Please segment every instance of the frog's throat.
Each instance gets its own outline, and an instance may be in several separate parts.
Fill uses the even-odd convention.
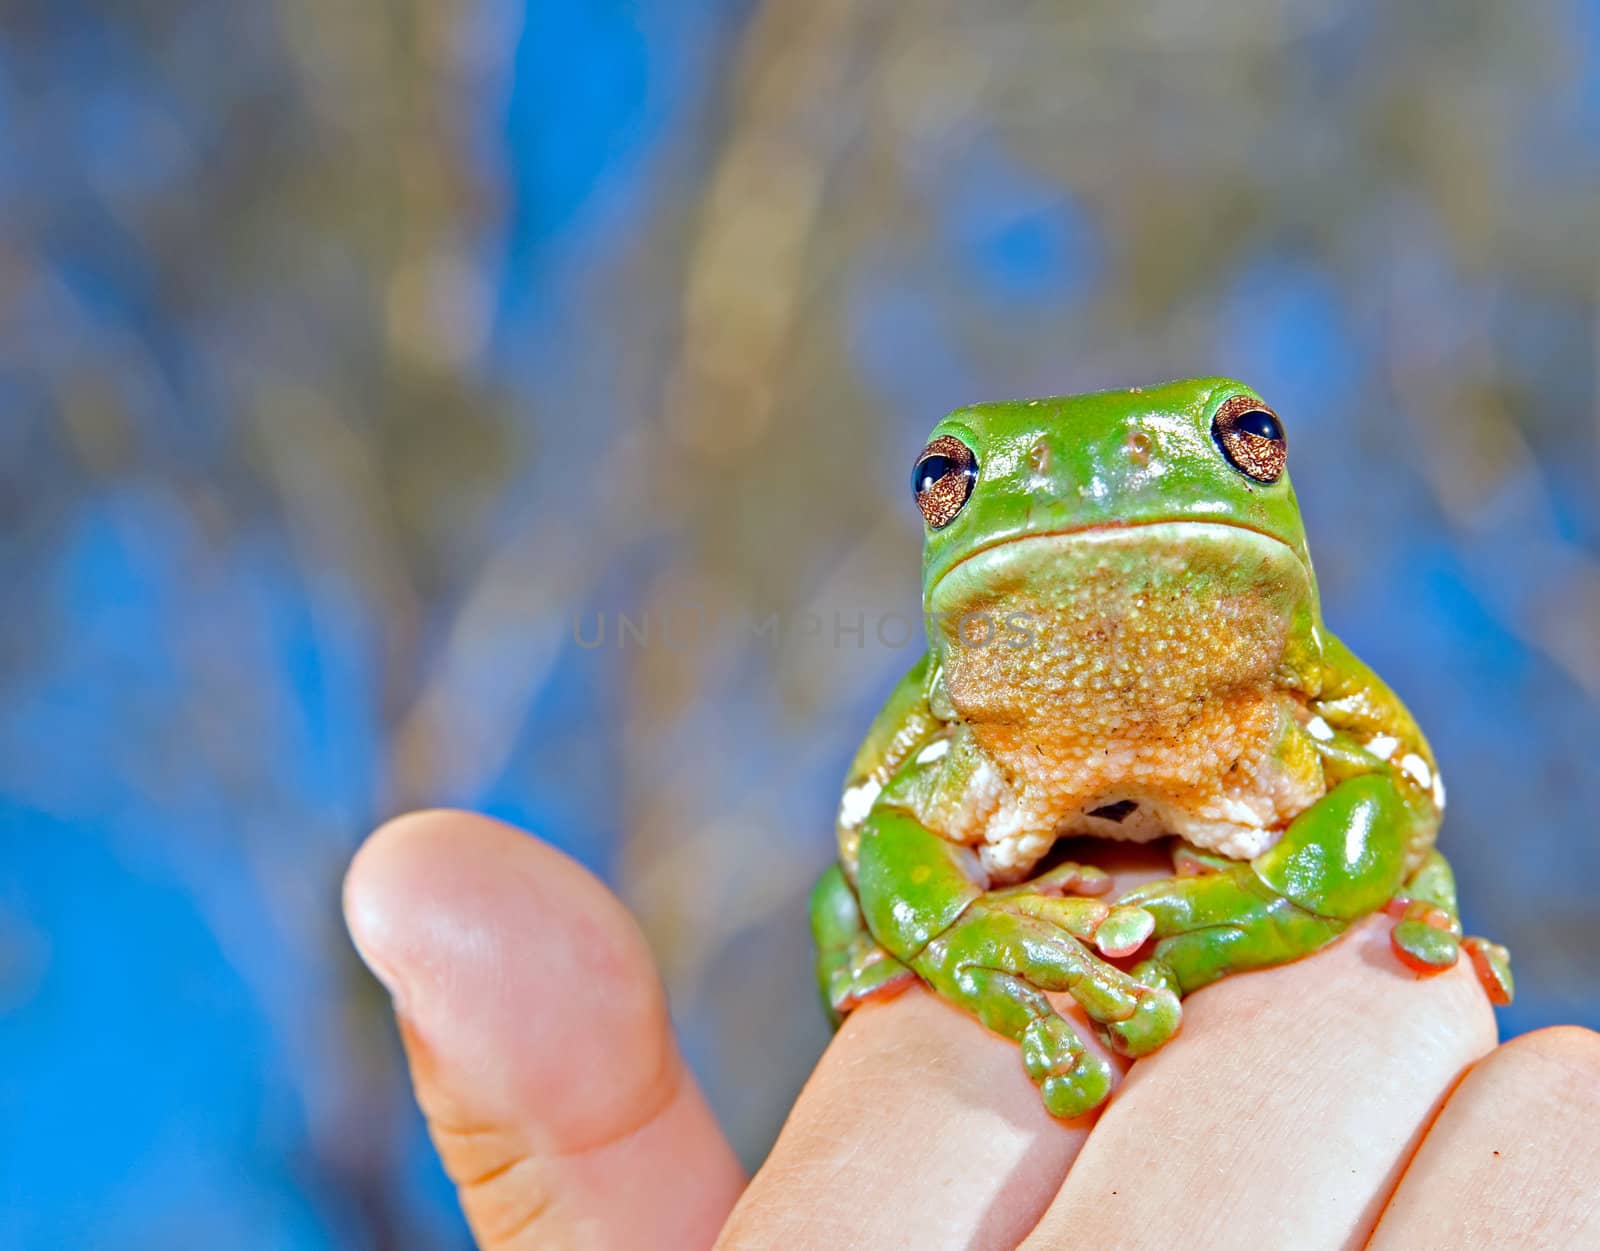
[[[1245,524],[1195,518],[1035,531],[979,546],[932,584],[925,602],[930,647],[940,659],[945,683],[963,719],[1017,724],[1061,712],[1061,700],[1148,704],[1164,716],[1183,714],[1192,702],[1243,686],[1311,686],[1316,656],[1317,593],[1309,562],[1290,542]]]
[[[1314,588],[1316,584],[1312,570],[1302,551],[1280,536],[1264,529],[1231,519],[1210,517],[1198,518],[1177,516],[1123,521],[1103,521],[1001,535],[980,542],[941,573],[925,591],[924,602],[927,607],[933,605],[943,584],[970,562],[1002,547],[1039,540],[1066,538],[1078,535],[1112,534],[1138,529],[1162,527],[1199,533],[1209,529],[1224,528],[1239,530],[1264,538],[1286,549],[1304,569],[1308,584]]]

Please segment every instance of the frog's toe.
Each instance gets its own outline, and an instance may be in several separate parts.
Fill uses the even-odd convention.
[[[1430,975],[1452,968],[1458,960],[1460,948],[1460,927],[1453,910],[1431,899],[1401,894],[1390,900],[1384,910],[1397,920],[1390,933],[1391,947],[1397,957],[1409,968],[1421,975]]]
[[[1112,1087],[1112,1068],[1106,1060],[1087,1051],[1072,1026],[1062,1018],[1052,1015],[1036,1019],[1027,1028],[1020,1039],[1025,1067],[1030,1077],[1039,1086],[1044,1104],[1052,1115],[1064,1118],[1076,1117],[1090,1111],[1104,1101]]]
[[[1478,937],[1468,937],[1460,944],[1471,960],[1472,965],[1492,1004],[1505,1007],[1513,1000],[1514,988],[1507,949],[1503,946]]]
[[[1122,1021],[1107,1023],[1105,1032],[1112,1046],[1123,1055],[1135,1058],[1147,1055],[1159,1048],[1178,1032],[1182,1019],[1182,1008],[1178,995],[1165,987],[1153,987],[1141,994],[1134,1012],[1130,1017]]]
[[[1111,887],[1114,879],[1097,867],[1070,862],[1066,862],[1051,869],[1026,883],[1024,888],[1041,894],[1052,895],[1070,894],[1088,896],[1104,895]]]
[[[1072,862],[1064,862],[1037,876],[1011,886],[995,888],[988,893],[991,900],[1003,900],[1027,897],[1045,897],[1058,899],[1069,896],[1092,897],[1106,894],[1113,885],[1113,878],[1098,867]]]
[[[1105,956],[1120,957],[1133,954],[1154,932],[1156,924],[1155,916],[1142,906],[1123,904],[1110,905],[1100,900],[1043,894],[1029,889],[1020,892],[994,895],[1012,912],[1046,922],[1079,940],[1092,943]]]
[[[1095,1109],[1105,1101],[1111,1091],[1112,1073],[1109,1064],[1097,1057],[1086,1056],[1067,1074],[1046,1078],[1040,1085],[1041,1096],[1047,1110],[1054,1116],[1064,1119],[1069,1119],[1083,1115]]]
[[[1155,917],[1143,907],[1119,905],[1111,908],[1106,917],[1094,931],[1093,938],[1097,949],[1104,955],[1114,958],[1129,956],[1138,950],[1153,933],[1155,926]]]
[[[1392,926],[1390,936],[1391,946],[1395,954],[1407,967],[1420,974],[1429,975],[1444,971],[1454,966],[1459,956],[1460,940],[1454,933],[1419,920],[1403,920]]]
[[[892,996],[916,979],[915,973],[869,938],[862,937],[852,943],[843,959],[834,963],[827,975],[827,994],[832,1011],[838,1019],[867,1000]]]
[[[1052,1014],[1041,1016],[1030,1022],[1019,1038],[1025,1070],[1035,1082],[1041,1082],[1051,1076],[1070,1071],[1084,1054],[1084,1049],[1076,1033],[1066,1021],[1058,1016]]]
[[[1172,856],[1175,873],[1180,877],[1200,876],[1229,871],[1236,867],[1237,862],[1227,857],[1204,851],[1187,843],[1180,843],[1175,849]]]

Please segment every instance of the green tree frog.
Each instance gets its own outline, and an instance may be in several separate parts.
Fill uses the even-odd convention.
[[[1390,911],[1394,952],[1418,974],[1447,969],[1464,949],[1493,1000],[1507,1003],[1512,986],[1505,949],[1461,934],[1451,869],[1434,847],[1445,795],[1428,743],[1398,697],[1324,626],[1279,416],[1245,384],[1212,378],[1071,397],[972,405],[940,420],[914,468],[913,490],[925,523],[923,594],[929,649],[895,688],[853,761],[838,811],[839,861],[820,878],[810,905],[822,992],[834,1017],[916,978],[1020,1046],[1023,1063],[1051,1114],[1076,1117],[1105,1100],[1113,1077],[1045,993],[1068,992],[1108,1044],[1129,1057],[1151,1053],[1180,1027],[1181,996],[1226,975],[1312,954],[1370,913]],[[1169,839],[1175,872],[1110,902],[1105,872],[1050,855],[1059,838]]]

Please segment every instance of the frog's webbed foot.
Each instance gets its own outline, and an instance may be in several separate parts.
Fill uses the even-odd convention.
[[[1391,946],[1396,956],[1408,967],[1420,974],[1429,975],[1454,967],[1459,957],[1462,931],[1458,918],[1457,898],[1453,874],[1445,858],[1436,850],[1430,852],[1402,888],[1385,906],[1385,911],[1396,920],[1391,932]]]
[[[1092,943],[1116,951],[1130,950],[1150,932],[1152,920],[1135,907],[1115,906],[1086,896],[1109,886],[1100,870],[1065,864],[1018,888],[985,891],[978,854],[931,831],[911,814],[882,804],[863,825],[856,875],[859,909],[839,891],[849,889],[841,875],[825,876],[813,898],[813,921],[820,949],[833,953],[824,973],[849,961],[847,951],[863,920],[879,943],[945,999],[971,1013],[995,1031],[1024,1045],[1027,1068],[1053,1114],[1072,1117],[1096,1106],[1110,1090],[1111,1067],[1103,1057],[1089,1051],[1048,999],[1051,993],[1070,994],[1094,1023],[1120,1031],[1131,1054],[1153,1047],[1175,1032],[1182,1010],[1171,990],[1146,986],[1094,953]]]
[[[1318,950],[1359,920],[1386,909],[1396,918],[1391,941],[1396,954],[1410,967],[1426,974],[1451,967],[1464,949],[1493,1001],[1507,1002],[1512,988],[1505,950],[1480,939],[1461,939],[1453,881],[1447,862],[1435,851],[1404,881],[1404,836],[1410,827],[1405,801],[1385,775],[1368,773],[1340,782],[1318,803],[1294,819],[1278,843],[1251,861],[1217,873],[1152,882],[1127,894],[1120,902],[1142,907],[1154,916],[1158,941],[1150,958],[1132,971],[1140,980],[1185,994],[1233,972],[1282,964]]]
[[[1108,904],[1099,900],[1041,895],[1025,891],[1002,899],[1004,908],[1020,915],[1048,922],[1083,942],[1092,943],[1101,954],[1115,958],[1132,955],[1154,931],[1154,918],[1142,908],[1125,904]]]
[[[836,865],[823,874],[812,895],[811,916],[818,952],[818,975],[823,997],[834,1022],[865,1000],[892,994],[919,974],[942,995],[977,1016],[989,1028],[1020,1043],[1025,1068],[1051,1114],[1071,1118],[1099,1106],[1111,1089],[1112,1071],[1106,1060],[1088,1051],[1074,1027],[1054,1010],[1045,991],[1071,992],[1092,1018],[1133,1041],[1131,1055],[1152,1049],[1176,1030],[1181,1011],[1174,994],[1137,985],[1128,975],[1096,958],[1081,942],[1097,935],[1126,944],[1128,929],[1147,934],[1149,918],[1135,909],[1114,907],[1092,899],[1041,893],[1028,886],[994,892],[973,902],[951,926],[907,965],[878,945],[865,925],[855,894]],[[1111,882],[1096,870],[1063,865],[1043,884],[1045,890],[1104,890]]]
[[[1182,1020],[1178,994],[1161,983],[1148,984],[1100,960],[1088,957],[1082,978],[1067,988],[1091,1019],[1100,1024],[1106,1042],[1124,1055],[1135,1057],[1151,1053],[1175,1034]],[[1142,908],[1125,904],[1108,905],[1097,900],[1065,899],[1023,894],[1008,902],[1020,915],[1044,921],[1085,942],[1092,942],[1102,954],[1114,957],[1129,956],[1141,948],[1154,930],[1154,917]]]
[[[1067,862],[1019,885],[989,891],[984,898],[1009,910],[1055,924],[1083,942],[1091,942],[1104,955],[1115,957],[1133,954],[1154,929],[1154,919],[1137,907],[1107,904],[1094,897],[1108,892],[1113,880],[1099,868]]]
[[[1480,937],[1462,936],[1459,921],[1453,914],[1420,900],[1409,899],[1403,895],[1395,897],[1387,911],[1398,919],[1391,930],[1391,948],[1404,965],[1423,976],[1437,974],[1455,966],[1461,952],[1466,952],[1476,975],[1492,1004],[1504,1007],[1511,1002],[1514,990],[1507,948]]]
[[[1154,932],[1154,918],[1142,908],[1081,897],[1101,895],[1111,887],[1112,879],[1099,868],[1067,862],[1018,886],[990,891],[985,899],[1017,915],[1048,923],[1081,942],[1091,944],[1104,956],[1118,958],[1134,954]],[[1138,1056],[1153,1051],[1176,1032],[1182,1017],[1176,997],[1133,981],[1115,967],[1087,957],[1081,978],[1069,990],[1091,1018],[1105,1027],[1106,1041],[1124,1054]],[[1129,1011],[1128,996],[1134,1001]]]
[[[1396,891],[1403,875],[1405,838],[1414,825],[1415,816],[1390,776],[1371,772],[1336,783],[1322,799],[1296,817],[1273,846],[1250,861],[1199,876],[1176,877],[1147,884],[1129,893],[1120,902],[1141,906],[1154,916],[1158,941],[1149,960],[1134,969],[1135,977],[1185,994],[1234,972],[1286,963],[1318,950],[1360,919],[1379,911]]]
[[[1112,1073],[1108,1062],[1088,1051],[1073,1026],[1056,1012],[1045,995],[1020,976],[995,969],[969,965],[955,976],[955,998],[970,1010],[992,1031],[1014,1039],[1020,1044],[1025,1071],[1040,1090],[1042,1100],[1050,1114],[1066,1119],[1082,1115],[1100,1105],[1111,1091]]]
[[[1132,1056],[1146,1053],[1175,1033],[1182,1016],[1177,996],[1165,988],[1146,986],[1088,951],[1082,939],[1139,913],[1137,909],[1117,909],[1097,901],[1043,896],[1024,891],[977,899],[958,920],[912,961],[914,968],[940,993],[976,1014],[990,1028],[1023,1043],[1025,1064],[1053,1114],[1073,1117],[1098,1105],[1110,1088],[1110,1065],[1087,1052],[1070,1024],[1056,1013],[1043,992],[1068,992],[1119,1048]],[[1148,917],[1136,923],[1147,934]]]
[[[824,990],[832,1014],[838,1019],[869,999],[890,997],[916,980],[914,972],[866,935],[854,940],[828,970]]]
[[[1401,890],[1389,903],[1385,910],[1397,920],[1391,931],[1391,945],[1398,959],[1421,975],[1431,975],[1453,967],[1464,950],[1492,1004],[1502,1007],[1511,1001],[1513,986],[1507,949],[1479,937],[1462,937],[1453,874],[1445,858],[1435,849],[1427,857]]]
[[[811,896],[811,918],[817,953],[817,976],[821,993],[831,1020],[837,1025],[847,1012],[871,998],[891,996],[916,979],[912,970],[881,947],[867,929],[855,895],[838,865],[832,866],[821,876]]]
[[[1385,911],[1396,920],[1390,932],[1391,947],[1398,959],[1409,968],[1422,975],[1432,975],[1453,967],[1458,962],[1462,938],[1459,922],[1453,913],[1420,899],[1412,899],[1401,893],[1391,900]]]

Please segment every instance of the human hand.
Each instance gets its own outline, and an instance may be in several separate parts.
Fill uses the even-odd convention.
[[[664,999],[645,941],[622,905],[591,875],[558,852],[493,820],[440,811],[404,817],[378,831],[355,858],[346,886],[346,915],[361,954],[392,991],[419,1101],[481,1248],[695,1248],[786,1248],[1238,1247],[1511,1248],[1600,1246],[1600,1035],[1572,1027],[1544,1030],[1496,1048],[1493,1016],[1468,967],[1419,982],[1389,954],[1387,918],[1378,918],[1316,956],[1281,968],[1230,978],[1186,999],[1183,1033],[1134,1068],[1101,1114],[1062,1124],[1045,1114],[1012,1046],[919,988],[853,1012],[820,1061],[763,1168],[748,1185],[672,1040]]]

